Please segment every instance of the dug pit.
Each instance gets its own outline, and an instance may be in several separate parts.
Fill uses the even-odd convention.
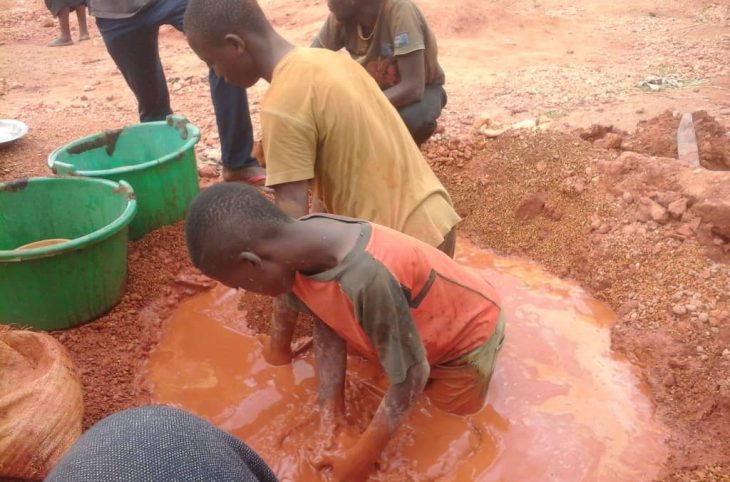
[[[607,480],[620,481],[651,480],[658,476],[667,456],[664,428],[654,418],[654,408],[631,366],[611,352],[609,328],[615,319],[610,309],[575,285],[552,276],[533,263],[513,258],[501,258],[461,242],[459,260],[479,270],[501,291],[508,322],[507,337],[491,383],[487,406],[474,416],[460,417],[441,412],[421,398],[386,449],[371,481]],[[218,288],[183,302],[168,321],[159,346],[148,361],[147,376],[154,401],[184,407],[246,441],[267,460],[282,481],[318,481],[321,475],[307,462],[316,450],[317,409],[313,354],[307,353],[285,367],[272,367],[264,361],[257,333],[241,325],[238,296],[233,290]],[[380,401],[386,381],[378,368],[354,356],[348,360],[347,396],[348,422],[359,431],[365,427]]]

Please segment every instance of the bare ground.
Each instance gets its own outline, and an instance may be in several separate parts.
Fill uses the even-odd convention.
[[[661,159],[635,161],[644,171],[630,170],[631,160],[619,155],[626,148],[672,158],[671,144],[664,152],[651,143],[632,142],[648,129],[646,140],[670,136],[675,112],[704,110],[719,127],[730,126],[730,62],[730,7],[724,1],[648,1],[464,0],[457,9],[437,0],[419,1],[438,36],[450,100],[441,122],[443,131],[424,147],[425,154],[450,191],[464,220],[461,231],[484,247],[535,259],[562,276],[575,278],[615,308],[622,319],[613,329],[613,346],[641,367],[660,417],[670,429],[666,480],[730,480],[730,354],[730,274],[727,263],[728,239],[708,225],[668,214],[666,221],[647,199],[667,210],[680,191],[664,173]],[[81,136],[136,121],[135,102],[93,28],[93,40],[62,49],[45,48],[57,28],[40,4],[26,0],[0,0],[0,116],[24,120],[32,130],[22,142],[0,151],[0,181],[48,173],[44,160],[53,149]],[[109,413],[145,401],[138,370],[158,336],[160,319],[178,299],[205,287],[186,264],[180,226],[161,230],[132,247],[130,289],[119,306],[94,324],[55,335],[67,346],[81,368],[87,407],[86,426]],[[179,32],[163,29],[161,47],[175,108],[203,129],[198,162],[214,174],[217,143],[204,66],[191,54]],[[327,12],[323,0],[262,1],[274,24],[292,41],[306,46]],[[536,118],[547,132],[510,133],[491,141],[475,132],[486,121],[506,123]],[[573,131],[597,123],[627,132],[622,148],[582,139]],[[655,91],[639,85],[652,75],[669,83]],[[251,108],[255,120],[263,83],[250,90]],[[668,109],[671,114],[652,119]]]

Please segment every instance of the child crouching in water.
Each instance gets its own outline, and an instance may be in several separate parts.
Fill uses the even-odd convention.
[[[59,18],[60,36],[48,44],[49,47],[56,47],[72,45],[73,43],[70,30],[70,12],[75,10],[79,26],[79,41],[89,40],[89,35],[86,20],[86,10],[87,0],[45,0],[45,4],[53,16]]]
[[[366,430],[353,445],[337,447],[316,462],[318,469],[329,465],[337,482],[365,481],[379,455],[418,396],[425,391],[435,406],[455,414],[470,414],[483,408],[496,357],[505,335],[497,290],[477,274],[435,248],[391,229],[370,222],[329,215],[310,215],[297,220],[289,217],[252,187],[239,183],[225,183],[208,188],[193,202],[187,218],[186,231],[188,250],[194,265],[207,275],[231,287],[274,296],[287,294],[291,307],[316,317],[313,334],[321,428],[329,439],[344,425],[344,393],[347,349],[381,365],[391,384]]]

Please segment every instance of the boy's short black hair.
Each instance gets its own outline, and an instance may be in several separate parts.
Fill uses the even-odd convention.
[[[279,208],[269,201],[256,189],[243,183],[220,183],[206,189],[194,200],[189,209],[186,221],[186,238],[189,254],[194,265],[205,271],[224,265],[229,256],[237,255],[241,250],[252,249],[257,242],[264,240],[275,234],[284,224],[292,222],[292,218],[283,213]]]
[[[258,33],[264,33],[269,23],[256,0],[190,0],[186,9],[184,20],[184,30],[187,35],[195,34],[204,41],[216,45],[222,43],[226,35],[247,31]]]

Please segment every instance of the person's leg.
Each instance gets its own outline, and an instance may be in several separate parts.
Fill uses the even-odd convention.
[[[140,120],[144,122],[165,120],[166,116],[172,113],[167,85],[158,50],[158,34],[159,26],[149,22],[146,17],[150,11],[146,11],[126,19],[103,19],[97,18],[97,25],[110,55],[121,72],[137,99]]]
[[[70,9],[67,7],[62,7],[58,13],[58,18],[60,30],[60,36],[48,44],[49,47],[54,47],[65,46],[73,44],[71,36],[69,19],[70,15]]]
[[[466,415],[475,413],[483,408],[498,354],[500,350],[504,339],[505,321],[500,317],[493,335],[486,343],[469,353],[454,361],[433,367],[425,391],[433,405],[444,411],[459,415]]]
[[[160,406],[149,406],[124,411],[113,415],[99,422],[81,437],[54,468],[45,480],[49,482],[100,482],[195,481],[226,482],[231,480],[250,482],[276,482],[276,477],[263,460],[244,443],[201,419],[182,410]]]
[[[425,392],[433,405],[446,412],[461,415],[466,415],[475,413],[483,407],[485,401],[488,384],[474,367],[465,363],[441,365],[432,368],[429,380],[425,388]]]
[[[231,85],[216,76],[212,68],[209,73],[209,80],[211,93],[221,145],[222,162],[224,167],[223,173],[225,181],[243,181],[263,185],[265,180],[265,171],[252,155],[254,142],[253,133],[246,92],[244,89]]]
[[[79,26],[79,36],[78,40],[81,41],[89,40],[90,38],[87,25],[86,6],[85,4],[80,4],[75,9]]]
[[[441,113],[442,109],[446,104],[447,100],[446,94],[442,85],[432,85],[426,87],[423,99],[419,102],[407,105],[399,109],[399,113],[417,145],[419,146],[431,137],[437,128],[437,120]]]
[[[184,33],[184,16],[186,8],[187,8],[188,0],[159,0],[162,8],[157,16],[160,23],[161,24],[171,25],[179,31]]]
[[[226,181],[243,181],[263,185],[265,178],[265,171],[251,154],[254,146],[253,129],[250,116],[246,91],[239,87],[231,85],[217,77],[213,69],[209,69],[209,84],[221,146],[221,156],[223,167],[223,176]],[[171,8],[166,22],[183,32],[183,22],[186,0],[167,0],[171,5],[176,4],[183,8]]]

